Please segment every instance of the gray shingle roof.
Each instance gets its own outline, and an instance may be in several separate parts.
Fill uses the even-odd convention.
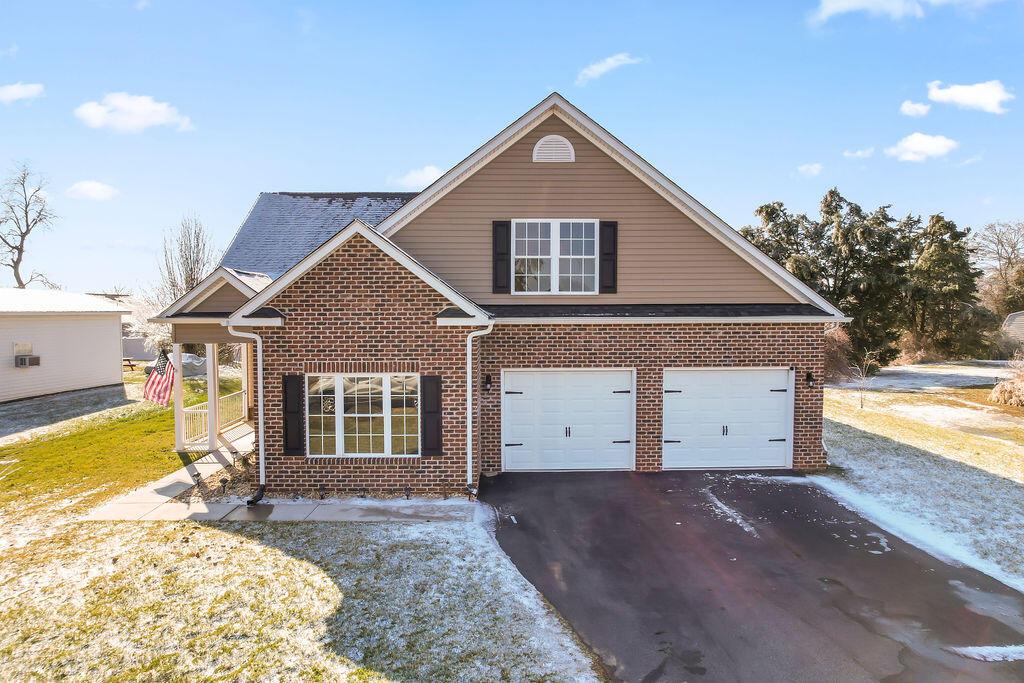
[[[222,265],[235,269],[264,273],[274,279],[279,276],[357,218],[373,227],[418,194],[414,192],[366,192],[334,193],[266,192],[261,193],[228,248],[222,260]]]

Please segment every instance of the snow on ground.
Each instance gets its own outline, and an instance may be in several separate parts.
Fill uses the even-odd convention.
[[[58,431],[65,431],[76,427],[84,421],[119,417],[141,409],[148,409],[153,404],[142,404],[142,384],[126,384],[75,391],[0,404],[0,446]]]
[[[825,437],[830,463],[844,470],[811,478],[846,505],[853,507],[883,528],[935,554],[973,567],[1024,591],[1024,451],[1020,439],[1020,420],[990,407],[963,400],[947,392],[952,388],[996,382],[1007,370],[1005,364],[988,362],[910,366],[883,370],[874,389],[890,389],[870,397],[863,410],[850,392],[829,390],[826,405]],[[916,389],[914,394],[896,392]]]
[[[78,523],[47,540],[0,554],[0,659],[5,662],[5,678],[119,679],[370,680],[597,680],[590,661],[573,636],[499,548],[488,530],[478,523],[372,524],[306,523]]]
[[[1008,646],[984,646],[962,647],[950,648],[950,651],[966,657],[983,661],[995,662],[1006,661],[1019,661],[1024,660],[1024,645],[1012,645]]]
[[[1003,379],[1009,377],[1012,373],[1006,361],[965,361],[961,362],[937,363],[886,367],[868,381],[866,388],[876,390],[888,389],[897,390],[913,390],[982,385],[993,385]],[[858,388],[859,384],[855,379],[834,385],[843,388]]]

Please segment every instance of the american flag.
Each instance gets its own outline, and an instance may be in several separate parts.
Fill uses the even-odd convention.
[[[165,352],[161,351],[156,361],[154,369],[149,375],[144,386],[143,398],[163,406],[168,405],[174,381],[175,368]]]

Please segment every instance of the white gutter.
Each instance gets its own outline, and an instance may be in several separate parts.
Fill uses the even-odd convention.
[[[466,341],[466,468],[466,481],[467,489],[472,490],[474,481],[473,472],[473,390],[474,386],[473,369],[473,356],[472,352],[474,339],[488,334],[492,331],[494,323],[489,321],[485,329],[470,332]]]
[[[237,330],[232,325],[226,325],[230,334],[254,340],[256,344],[257,382],[257,410],[259,435],[258,433],[259,463],[259,485],[261,489],[265,487],[265,435],[264,402],[263,359],[262,338],[256,333]]]

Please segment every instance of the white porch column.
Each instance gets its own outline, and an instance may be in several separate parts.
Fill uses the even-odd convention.
[[[184,426],[182,360],[181,344],[175,343],[172,346],[172,362],[174,369],[172,396],[174,411],[175,450],[179,451],[184,450]]]
[[[208,449],[213,452],[219,448],[218,438],[220,431],[219,408],[219,371],[218,344],[206,344],[208,403],[207,419],[208,423]]]

